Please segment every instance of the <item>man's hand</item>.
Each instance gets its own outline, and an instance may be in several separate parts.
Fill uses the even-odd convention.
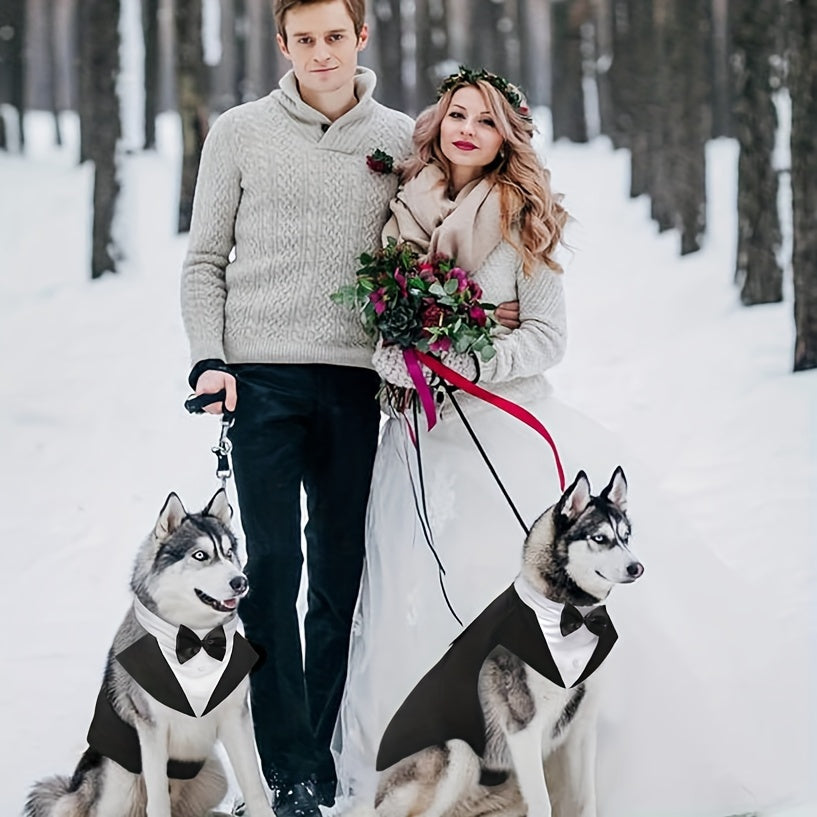
[[[496,308],[494,314],[497,321],[506,328],[513,329],[519,328],[520,324],[519,315],[519,304],[518,300],[502,302]]]
[[[234,377],[226,372],[218,370],[206,370],[199,378],[196,384],[195,394],[212,394],[224,389],[226,394],[223,404],[218,402],[205,407],[204,411],[214,414],[222,414],[224,410],[235,411],[237,400],[236,382]]]

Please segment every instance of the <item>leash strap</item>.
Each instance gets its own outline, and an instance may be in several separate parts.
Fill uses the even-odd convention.
[[[455,388],[447,383],[445,387],[447,394],[474,443],[515,516],[523,530],[526,536],[530,533],[529,529],[498,474],[494,466],[454,395]]]
[[[463,627],[463,623],[452,606],[445,587],[444,578],[446,571],[434,545],[433,534],[428,514],[421,452],[418,409],[416,400],[412,400],[414,428],[409,427],[416,454],[419,485],[419,497],[409,468],[409,477],[416,511],[425,540],[437,564],[439,582],[444,599],[449,610],[457,622]]]
[[[544,425],[532,414],[521,406],[484,389],[443,364],[436,358],[423,352],[414,351],[420,362],[445,381],[462,390],[504,411],[527,425],[545,439],[552,451],[561,491],[565,491],[565,476],[563,466],[554,440]]]

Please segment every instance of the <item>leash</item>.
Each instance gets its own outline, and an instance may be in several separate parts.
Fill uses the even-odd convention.
[[[526,536],[530,531],[468,419],[454,395],[455,390],[460,389],[505,412],[529,427],[545,439],[551,449],[561,491],[565,490],[565,475],[559,452],[553,439],[546,427],[531,413],[519,405],[484,389],[448,367],[431,355],[413,349],[403,351],[404,359],[410,375],[415,384],[415,394],[412,402],[414,426],[406,419],[411,439],[416,451],[420,486],[420,502],[413,481],[411,483],[415,506],[426,541],[437,563],[441,588],[446,603],[454,618],[462,625],[448,598],[444,584],[445,569],[433,543],[433,535],[427,509],[422,463],[420,452],[420,437],[418,403],[422,406],[430,431],[436,423],[436,411],[430,388],[422,374],[420,364],[424,364],[436,375],[492,476]]]
[[[419,483],[419,497],[409,468],[409,476],[416,512],[420,522],[424,537],[429,548],[433,555],[438,567],[438,577],[443,597],[450,612],[458,623],[463,626],[462,621],[452,606],[445,587],[444,578],[446,571],[434,544],[433,532],[428,514],[422,461],[421,454],[418,409],[416,400],[412,400],[414,427],[412,438],[415,449],[417,462]]]
[[[232,444],[228,437],[228,433],[234,422],[234,413],[225,409],[222,415],[220,432],[218,443],[210,449],[217,457],[216,476],[220,481],[222,488],[226,492],[228,480],[232,477],[232,469],[231,458]],[[215,393],[195,395],[187,399],[184,404],[185,409],[192,414],[203,414],[206,406],[222,401],[226,398],[226,393],[223,389]]]
[[[530,530],[503,483],[480,441],[455,397],[454,398],[455,387],[445,382],[444,387],[450,400],[483,459],[520,525],[526,536],[529,534]]]

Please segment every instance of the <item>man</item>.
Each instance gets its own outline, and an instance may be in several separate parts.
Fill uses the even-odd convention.
[[[215,404],[210,411],[236,410],[231,435],[237,491],[246,541],[251,592],[242,603],[241,615],[248,637],[265,658],[250,679],[257,747],[278,817],[319,817],[318,804],[333,804],[336,779],[329,745],[345,680],[350,627],[362,569],[365,513],[379,424],[378,379],[371,366],[371,344],[354,312],[331,302],[328,294],[354,279],[357,255],[379,245],[380,233],[397,186],[397,175],[371,170],[365,158],[380,149],[399,163],[410,153],[412,119],[373,100],[374,73],[357,65],[357,54],[366,46],[365,0],[275,0],[279,48],[293,66],[270,96],[229,110],[214,123],[203,149],[182,281],[182,308],[193,364],[189,382],[198,394],[226,390],[224,405]],[[302,485],[307,498],[308,607],[303,661],[296,605],[302,566],[300,498]]]

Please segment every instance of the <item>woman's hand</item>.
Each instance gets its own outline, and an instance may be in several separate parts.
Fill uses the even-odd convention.
[[[519,310],[519,300],[514,300],[501,303],[496,307],[494,314],[497,321],[503,326],[510,329],[516,329],[520,327]]]
[[[195,394],[213,394],[223,389],[227,395],[222,403],[214,403],[205,407],[204,411],[213,414],[222,414],[225,409],[232,412],[236,409],[237,400],[236,379],[230,374],[220,370],[209,369],[203,372],[196,382]]]

